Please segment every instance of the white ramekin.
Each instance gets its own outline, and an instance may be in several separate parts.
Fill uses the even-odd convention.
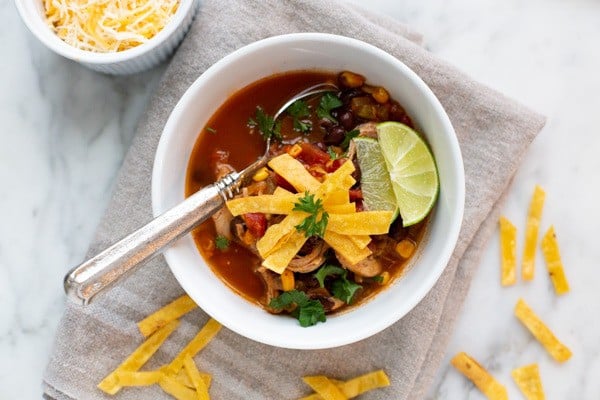
[[[465,189],[464,173],[461,153],[453,127],[441,104],[425,83],[401,61],[380,49],[355,39],[321,33],[301,33],[273,37],[248,45],[223,58],[201,75],[183,95],[173,110],[164,128],[155,157],[152,181],[152,202],[154,215],[159,215],[184,200],[185,175],[193,146],[204,125],[219,106],[235,91],[266,76],[276,73],[295,70],[320,70],[337,71],[348,69],[364,75],[370,83],[384,86],[404,107],[427,138],[437,162],[441,187],[439,197],[425,236],[407,271],[387,288],[369,301],[344,313],[328,317],[327,322],[303,329],[295,319],[270,314],[236,294],[215,275],[200,255],[189,234],[167,249],[165,256],[169,266],[183,288],[203,310],[230,329],[253,340],[280,347],[300,349],[329,348],[351,343],[373,335],[397,321],[412,309],[434,285],[449,261],[457,240],[463,216]]]
[[[58,54],[75,61],[93,70],[108,74],[121,75],[130,74],[149,69],[159,64],[172,54],[175,49],[180,43],[190,27],[199,5],[199,0],[180,0],[180,6],[171,20],[158,34],[146,43],[125,51],[110,53],[97,53],[78,49],[66,43],[57,36],[47,24],[44,12],[42,0],[15,0],[16,6],[24,22],[30,31],[47,47]]]

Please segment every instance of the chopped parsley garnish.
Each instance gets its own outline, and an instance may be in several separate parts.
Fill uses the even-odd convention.
[[[293,126],[294,130],[304,133],[310,132],[312,128],[312,123],[305,118],[310,116],[310,111],[309,107],[307,103],[301,100],[297,100],[288,107],[286,111],[293,119]]]
[[[230,243],[228,238],[222,235],[218,235],[215,239],[215,247],[220,250],[222,251],[227,249],[228,248]]]
[[[217,132],[217,130],[211,127],[206,127],[206,129],[205,127],[206,131],[211,132],[209,133],[216,134]]]
[[[344,103],[336,96],[331,92],[326,92],[321,98],[316,112],[318,117],[328,119],[333,122],[337,122],[337,120],[331,115],[331,111],[336,108],[341,107]]]
[[[294,227],[299,231],[303,231],[306,237],[316,236],[320,237],[324,236],[329,217],[328,213],[324,211],[322,199],[315,200],[315,195],[308,192],[305,192],[304,196],[299,198],[297,203],[294,204],[293,211],[302,211],[311,214],[305,218],[300,224]]]
[[[343,150],[347,150],[349,146],[351,140],[356,137],[360,134],[360,130],[355,129],[354,130],[347,132],[344,139],[340,145],[340,146]]]
[[[354,282],[347,279],[347,270],[334,265],[323,265],[314,275],[321,287],[325,287],[325,279],[329,276],[340,276],[332,282],[331,289],[332,295],[348,304],[352,304],[351,303],[355,294],[362,286]]]
[[[380,275],[378,275],[371,278],[371,279],[376,282],[380,284],[382,284],[384,280],[384,277]]]
[[[263,109],[259,105],[256,109],[254,118],[250,118],[247,123],[249,127],[258,128],[259,131],[262,137],[266,140],[270,138],[274,138],[279,140],[283,139],[280,132],[281,126],[280,122],[275,121],[273,117],[265,113]]]
[[[320,322],[325,322],[326,320],[325,312],[322,304],[317,300],[311,300],[304,292],[296,290],[293,290],[281,293],[278,297],[274,298],[270,301],[269,306],[274,309],[279,310],[285,309],[295,305],[296,306],[290,314],[297,319],[302,327],[307,327],[312,326]]]

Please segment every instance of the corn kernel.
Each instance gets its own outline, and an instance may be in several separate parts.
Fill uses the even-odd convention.
[[[390,275],[388,271],[384,271],[379,275],[381,278],[381,284],[384,285],[388,283],[390,279]]]
[[[395,249],[398,254],[403,258],[407,259],[411,257],[414,252],[415,248],[415,244],[412,240],[408,239],[403,239],[397,244]]]
[[[371,94],[371,95],[375,100],[378,104],[383,104],[387,103],[389,99],[389,95],[387,91],[382,87],[376,87]]]
[[[295,158],[296,157],[302,152],[302,148],[300,145],[296,144],[295,144],[287,151],[289,155]]]
[[[252,179],[256,182],[258,182],[263,181],[267,179],[269,175],[269,173],[266,167],[262,167],[255,173]]]
[[[339,76],[339,80],[342,85],[348,88],[357,88],[363,85],[365,81],[364,77],[358,74],[348,71],[343,71]]]
[[[290,291],[294,289],[295,288],[295,284],[294,273],[290,270],[286,269],[281,275],[282,287],[284,291]]]

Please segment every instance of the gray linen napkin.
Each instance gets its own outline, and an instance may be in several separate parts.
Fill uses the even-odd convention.
[[[383,367],[391,378],[392,386],[363,395],[365,399],[417,399],[423,397],[439,365],[483,248],[495,226],[502,198],[529,144],[544,125],[543,118],[496,92],[479,84],[415,44],[421,37],[386,17],[375,17],[354,7],[330,1],[278,1],[206,0],[189,34],[172,61],[139,126],[138,131],[118,178],[114,195],[89,251],[91,255],[151,219],[150,180],[153,157],[163,127],[172,108],[186,89],[206,68],[225,55],[250,42],[277,34],[306,31],[328,32],[364,40],[393,54],[418,73],[436,94],[447,111],[456,130],[464,158],[466,177],[466,206],[462,230],[452,259],[434,288],[416,308],[393,326],[366,340],[336,349],[313,351],[286,350],[256,343],[224,329],[196,359],[200,368],[213,375],[212,395],[216,399],[295,399],[310,392],[300,379],[302,375],[323,373],[341,380]],[[183,293],[160,256],[85,307],[68,304],[57,334],[54,348],[44,378],[44,389],[47,397],[59,399],[108,399],[95,385],[142,341],[134,323]],[[200,309],[185,316],[181,325],[151,360],[147,368],[154,368],[169,361],[208,318]],[[123,399],[154,399],[167,397],[157,387],[123,389],[116,397]]]

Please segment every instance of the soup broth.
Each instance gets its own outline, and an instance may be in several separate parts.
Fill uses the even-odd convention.
[[[344,87],[339,74],[311,71],[293,71],[264,78],[236,92],[222,104],[199,134],[189,162],[186,180],[186,197],[234,169],[239,171],[248,166],[264,153],[265,141],[250,119],[256,119],[258,106],[268,115],[273,115],[285,102],[304,89],[322,82],[336,83],[341,89],[335,95],[344,105],[331,110],[333,123],[315,112],[319,106],[320,97],[306,99],[305,103],[312,112],[304,117],[304,132],[298,130],[297,121],[288,114],[280,118],[281,139],[272,141],[271,155],[275,156],[301,148],[301,153],[297,157],[314,177],[322,178],[323,169],[333,169],[344,160],[353,162],[341,140],[356,127],[369,123],[391,120],[401,122],[412,127],[412,122],[398,103],[392,99],[380,103],[378,88],[365,85],[358,87]],[[270,307],[273,297],[283,292],[280,277],[261,266],[262,260],[253,247],[236,235],[239,230],[245,230],[245,237],[264,235],[264,228],[280,221],[281,217],[272,215],[236,217],[232,219],[231,215],[218,215],[199,226],[193,233],[193,238],[201,254],[216,275],[238,294],[272,312],[281,312]],[[350,269],[345,272],[347,279],[359,285],[351,300],[340,306],[327,287],[320,288],[315,275],[316,269],[309,272],[295,272],[295,290],[301,290],[322,303],[327,314],[359,304],[381,290],[402,273],[410,257],[402,257],[396,248],[399,242],[405,240],[417,247],[421,240],[427,220],[407,228],[403,227],[400,216],[390,226],[388,235],[373,235],[369,245],[379,266],[376,276],[370,273],[363,275]],[[338,262],[334,251],[323,244],[318,237],[311,237],[303,246],[300,255],[312,254],[319,248],[322,263],[346,268]],[[270,171],[269,180],[263,185],[258,182],[247,189],[259,194],[272,193],[274,184],[289,191],[294,189]],[[364,209],[360,189],[360,170],[353,174],[358,183],[350,189],[350,197],[359,212]],[[336,278],[335,274],[326,278],[329,285]]]

